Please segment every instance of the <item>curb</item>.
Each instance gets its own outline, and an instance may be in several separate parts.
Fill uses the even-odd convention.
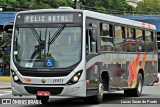
[[[11,89],[11,86],[8,86],[4,87],[0,87],[0,90],[7,89]]]
[[[0,81],[6,82],[10,82],[10,76],[0,76]]]

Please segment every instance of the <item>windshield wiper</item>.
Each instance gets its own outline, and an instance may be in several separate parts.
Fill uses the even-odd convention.
[[[65,27],[67,25],[64,24],[60,27],[59,28],[53,35],[51,39],[50,36],[50,30],[49,32],[49,36],[48,49],[48,54],[49,52],[50,46],[56,39],[61,33]]]
[[[43,50],[45,47],[45,42],[47,41],[42,40],[41,39],[41,32],[40,30],[40,34],[39,36],[36,30],[33,26],[34,25],[30,25],[30,28],[34,36],[38,42],[39,45],[36,45],[35,48],[36,48],[31,57],[32,60],[38,52],[39,54],[40,52],[40,57],[41,55],[42,48]],[[46,38],[44,39],[46,40]]]
[[[43,48],[44,48],[46,40],[45,42],[46,38],[46,37],[45,35],[45,40],[42,40],[41,37],[41,30],[40,33],[40,37],[38,34],[36,30],[33,26],[34,25],[30,25],[30,28],[33,34],[38,42],[40,47]]]
[[[49,34],[49,40],[48,45],[51,45],[61,33],[65,27],[67,25],[63,24],[55,33],[52,37],[51,39],[50,36],[50,31]]]
[[[41,41],[41,36],[39,36],[37,32],[33,26],[34,25],[30,25],[30,28],[36,39],[39,43],[40,45]]]

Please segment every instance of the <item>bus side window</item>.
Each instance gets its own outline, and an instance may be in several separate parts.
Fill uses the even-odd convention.
[[[136,48],[137,50],[136,45],[135,33],[135,29],[131,28],[127,28],[127,37],[125,43],[126,41],[125,45],[126,43],[126,51],[129,52],[136,52]]]
[[[145,52],[145,44],[144,31],[140,29],[136,29],[136,37],[137,47],[137,51],[140,52]]]
[[[101,48],[102,52],[114,51],[113,42],[113,25],[105,23],[100,23],[100,30],[101,44]]]
[[[155,47],[154,44],[153,33],[150,31],[145,31],[146,45],[146,51],[149,52],[154,52],[155,48],[154,50]]]
[[[125,40],[125,28],[121,26],[115,26],[115,31],[114,44],[115,51],[121,52],[125,52],[125,42],[124,44]]]
[[[153,39],[155,48],[155,52],[159,51],[156,49],[158,49],[158,45],[157,42],[158,44],[157,39],[156,32],[155,31],[151,32],[153,33]]]
[[[86,33],[87,33],[86,38],[86,54],[95,53],[97,53],[97,40],[96,42],[97,33],[95,29],[88,29]]]

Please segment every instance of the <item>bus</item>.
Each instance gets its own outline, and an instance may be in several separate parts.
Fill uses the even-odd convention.
[[[142,87],[154,82],[158,82],[158,62],[156,36],[156,27],[150,24],[131,20],[114,16],[91,11],[67,8],[61,8],[57,9],[42,9],[18,12],[15,18],[12,37],[10,70],[11,78],[12,94],[16,96],[29,95],[33,95],[44,104],[48,102],[50,96],[66,96],[81,97],[87,100],[88,99],[96,103],[102,103],[104,91],[105,92],[120,90],[124,90],[124,95],[139,97],[142,92]]]

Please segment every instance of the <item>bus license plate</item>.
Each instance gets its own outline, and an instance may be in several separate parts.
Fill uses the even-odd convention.
[[[50,96],[50,92],[48,91],[37,91],[37,96]]]

